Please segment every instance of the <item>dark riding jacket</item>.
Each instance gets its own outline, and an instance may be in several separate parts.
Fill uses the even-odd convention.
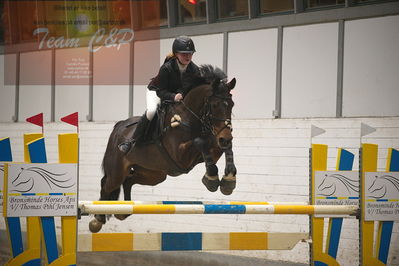
[[[167,100],[173,101],[176,94],[180,93],[184,96],[191,90],[193,86],[192,81],[194,77],[200,76],[200,72],[198,66],[191,62],[188,65],[185,71],[181,76],[176,57],[171,59],[166,61],[160,68],[158,75],[154,78],[152,80],[148,86],[148,89],[156,91],[157,95],[162,101]]]

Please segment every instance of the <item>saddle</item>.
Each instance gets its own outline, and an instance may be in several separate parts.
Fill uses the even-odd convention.
[[[188,173],[194,166],[187,169],[181,167],[172,159],[170,155],[161,142],[161,138],[168,128],[180,125],[180,117],[176,116],[176,115],[172,117],[172,121],[166,121],[166,116],[168,112],[171,107],[172,102],[166,102],[168,101],[162,103],[158,106],[157,111],[154,117],[151,121],[146,130],[140,145],[152,144],[156,144],[161,154],[163,154],[165,158],[174,169],[172,173],[174,175],[178,175],[184,173]]]
[[[151,121],[147,127],[147,128],[143,137],[143,144],[147,144],[152,143],[159,141],[162,136],[166,130],[168,126],[167,122],[165,120],[166,115],[169,109],[171,103],[167,102],[162,102],[158,107],[156,111],[156,113]]]

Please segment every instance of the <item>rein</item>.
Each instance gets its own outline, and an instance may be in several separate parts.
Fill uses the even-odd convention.
[[[211,111],[210,105],[207,98],[205,102],[204,108],[202,110],[202,115],[200,116],[198,115],[187,106],[183,100],[181,102],[185,108],[187,110],[198,120],[199,120],[202,126],[202,130],[204,133],[209,132],[214,136],[216,136],[222,131],[226,128],[228,128],[232,131],[232,124],[230,119],[226,119],[215,117],[213,115]],[[215,132],[214,126],[213,126],[211,121],[213,121],[214,120],[219,121],[223,121],[225,124],[225,126],[217,132]],[[214,95],[212,96],[222,99],[228,99],[226,98]]]

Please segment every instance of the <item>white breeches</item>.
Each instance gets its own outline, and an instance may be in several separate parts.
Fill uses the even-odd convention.
[[[146,115],[147,119],[151,121],[155,114],[157,109],[158,104],[160,104],[160,99],[157,95],[156,92],[157,91],[147,90],[146,97],[146,102],[147,106]]]

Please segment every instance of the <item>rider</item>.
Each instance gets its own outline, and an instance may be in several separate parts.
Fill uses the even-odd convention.
[[[144,134],[149,123],[155,115],[157,107],[161,101],[165,101],[180,102],[192,87],[185,81],[187,77],[199,75],[199,69],[197,65],[192,62],[192,58],[193,54],[196,50],[192,39],[186,36],[180,36],[174,39],[172,47],[172,54],[166,57],[164,64],[160,68],[158,76],[153,79],[148,86],[146,97],[147,109],[146,111],[139,121],[132,138],[118,145],[120,151],[127,153],[136,143],[141,141]]]

